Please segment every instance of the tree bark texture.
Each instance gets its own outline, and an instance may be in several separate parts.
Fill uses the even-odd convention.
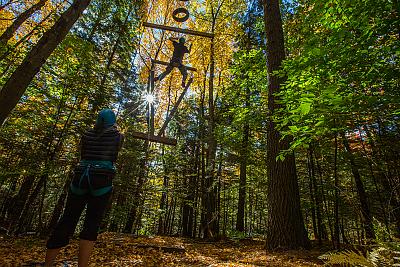
[[[282,248],[287,249],[303,247],[305,248],[309,247],[309,240],[304,225],[303,217],[301,211],[299,190],[296,171],[294,154],[287,155],[284,160],[277,160],[277,157],[281,151],[289,148],[289,139],[281,140],[281,135],[277,130],[271,118],[268,124],[267,149],[267,156],[268,180],[267,184],[268,194],[267,198],[268,204],[268,212],[266,242],[266,248],[271,249]],[[283,28],[278,0],[263,0],[264,14],[266,34],[267,65],[268,81],[268,109],[272,117],[274,111],[278,106],[274,94],[280,91],[280,84],[285,80],[274,75],[273,72],[280,69],[281,64],[285,57]]]
[[[71,6],[65,11],[51,29],[48,30],[42,37],[37,44],[26,56],[23,62],[17,68],[9,78],[0,92],[0,125],[2,125],[7,117],[15,107],[22,96],[25,92],[29,84],[51,54],[63,40],[79,17],[89,4],[91,0],[75,0]]]

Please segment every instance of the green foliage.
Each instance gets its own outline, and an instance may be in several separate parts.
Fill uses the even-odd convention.
[[[292,150],[304,146],[311,142],[324,136],[331,135],[341,129],[351,129],[350,125],[358,120],[364,120],[373,121],[378,117],[392,121],[399,107],[400,97],[398,88],[399,84],[398,53],[399,41],[397,37],[398,31],[394,23],[396,17],[394,4],[390,4],[386,1],[374,1],[370,0],[358,1],[317,1],[306,2],[299,6],[295,15],[288,19],[286,26],[288,48],[290,54],[284,65],[282,75],[287,75],[287,82],[279,95],[281,99],[282,107],[275,117],[283,134],[293,136]],[[297,33],[304,33],[301,39]]]
[[[360,253],[359,252],[349,251],[345,251],[341,252],[335,253],[330,253],[322,255],[319,258],[325,261],[326,261],[326,265],[330,266],[330,265],[349,266],[356,266],[371,267],[375,267],[371,261]]]
[[[347,250],[339,252],[332,253],[328,253],[320,256],[319,258],[325,261],[325,265],[329,266],[333,266],[337,265],[342,266],[354,266],[371,267],[390,266],[394,266],[395,262],[394,255],[398,255],[400,252],[399,247],[399,243],[397,243],[397,249],[395,249],[393,244],[389,243],[380,243],[379,246],[374,247],[365,255],[358,251]]]

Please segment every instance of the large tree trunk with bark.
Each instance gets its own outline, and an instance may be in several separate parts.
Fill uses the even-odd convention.
[[[0,125],[2,125],[7,117],[17,104],[31,81],[38,72],[47,59],[55,49],[63,40],[76,21],[89,4],[91,0],[75,0],[71,6],[65,11],[51,29],[48,30],[39,41],[35,47],[27,54],[23,62],[17,68],[7,81],[0,92]]]
[[[268,214],[266,240],[266,248],[270,249],[283,248],[287,249],[303,247],[305,248],[309,247],[309,240],[304,225],[300,204],[300,197],[296,172],[295,159],[293,154],[287,155],[284,160],[276,160],[280,152],[289,148],[289,139],[281,140],[281,136],[271,118],[268,124],[267,150],[268,186]],[[280,69],[281,64],[285,57],[284,44],[284,38],[281,17],[278,0],[263,0],[267,47],[268,96],[268,107],[271,117],[278,106],[274,94],[280,91],[280,84],[285,80],[274,75],[273,72]]]
[[[47,1],[48,0],[40,0],[40,1],[32,6],[24,12],[19,15],[14,21],[3,33],[0,37],[0,45],[3,44],[5,45],[12,38],[14,34],[18,29],[33,13],[42,8]]]

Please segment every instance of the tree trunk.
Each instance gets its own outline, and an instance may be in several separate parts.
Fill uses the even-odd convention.
[[[315,160],[319,178],[319,186],[321,190],[320,192],[322,197],[321,202],[322,200],[322,208],[321,206],[322,214],[326,214],[326,218],[328,222],[329,232],[330,230],[330,235],[333,236],[333,232],[332,221],[330,215],[330,210],[328,204],[329,204],[326,198],[325,190],[324,189],[325,187],[323,181],[324,181],[323,176],[323,175],[320,163],[315,154],[314,156]],[[322,220],[321,225],[322,223],[322,231],[321,236],[323,240],[328,240],[328,236],[326,228],[326,225],[325,225]],[[324,210],[325,207],[325,212]]]
[[[25,205],[26,202],[28,198],[35,179],[35,175],[30,175],[25,178],[23,183],[18,193],[14,198],[13,205],[8,206],[8,214],[11,214],[10,221],[9,219],[10,225],[10,230],[12,229],[11,227],[15,226],[18,222],[20,219],[21,214],[24,209]]]
[[[317,226],[316,211],[316,202],[315,198],[316,198],[315,194],[315,190],[314,186],[312,170],[311,165],[310,158],[308,155],[307,160],[309,179],[309,188],[310,194],[311,210],[311,214],[312,224],[313,228],[314,238],[320,240],[319,229]]]
[[[346,149],[348,158],[350,162],[351,168],[355,182],[357,191],[361,206],[362,222],[364,230],[365,228],[366,237],[370,239],[374,239],[375,237],[373,226],[372,219],[366,193],[365,190],[364,185],[361,179],[361,175],[360,174],[353,155],[348,141],[344,133],[342,133],[343,143]]]
[[[208,98],[209,117],[208,126],[207,157],[205,183],[205,199],[203,208],[205,211],[205,218],[203,227],[204,231],[204,238],[213,238],[219,233],[216,233],[216,216],[217,218],[216,210],[216,206],[215,185],[214,181],[215,177],[215,166],[216,144],[216,140],[214,131],[215,127],[214,108],[214,83],[213,83],[215,67],[215,43],[213,38],[211,44],[210,71]]]
[[[195,146],[194,151],[194,163],[193,167],[189,173],[189,176],[184,180],[187,181],[184,187],[188,189],[187,190],[183,205],[182,218],[182,235],[186,237],[193,237],[193,221],[194,207],[193,209],[195,198],[196,182],[196,174],[198,167],[198,162],[199,150],[198,146]]]
[[[334,206],[335,212],[334,236],[333,238],[335,245],[336,250],[340,248],[339,218],[339,180],[337,170],[338,149],[338,146],[337,133],[335,133],[335,142],[334,163],[334,172],[335,200]]]
[[[386,198],[390,204],[388,207],[392,215],[395,219],[397,228],[396,231],[397,234],[400,238],[400,208],[399,210],[400,205],[398,199],[398,194],[396,194],[396,190],[393,188],[396,188],[395,184],[391,183],[389,178],[390,174],[384,171],[380,163],[373,164],[378,171],[379,184],[380,183],[384,190],[389,196],[389,199],[387,196]],[[377,159],[382,158],[382,153],[379,148],[372,136],[368,127],[364,126],[363,128],[366,133],[368,140],[368,144],[370,145],[372,154],[372,158]]]
[[[316,214],[317,225],[318,233],[318,238],[317,236],[319,246],[322,246],[323,230],[321,211],[322,207],[321,206],[322,202],[321,197],[321,192],[317,183],[316,175],[316,171],[314,157],[313,148],[309,148],[309,155],[311,180],[312,180],[315,198],[314,197],[315,202]]]
[[[245,210],[246,202],[246,186],[247,170],[246,172],[247,166],[247,158],[248,156],[247,149],[248,151],[249,133],[250,131],[248,123],[245,123],[243,131],[242,149],[241,153],[240,168],[240,172],[239,195],[237,215],[236,230],[242,232],[244,232]],[[246,105],[247,107],[247,100]]]
[[[3,125],[4,121],[14,108],[24,93],[29,84],[40,69],[47,59],[55,49],[63,40],[76,21],[89,4],[91,0],[75,0],[71,6],[65,11],[51,29],[48,30],[42,37],[37,44],[26,56],[23,62],[17,68],[7,81],[0,92],[0,125]]]
[[[23,23],[35,12],[43,7],[47,1],[48,0],[40,0],[39,2],[35,4],[25,11],[18,16],[14,21],[3,33],[0,37],[0,45],[3,44],[5,45],[13,36],[14,34]]]
[[[283,28],[278,0],[263,0],[267,47],[268,99],[268,108],[271,118],[268,123],[267,152],[268,186],[268,214],[266,240],[266,248],[268,249],[309,247],[309,242],[304,223],[300,205],[300,198],[296,170],[295,159],[293,154],[287,155],[284,160],[276,160],[280,152],[289,148],[289,139],[281,140],[281,135],[277,130],[272,119],[273,111],[279,106],[276,102],[275,95],[280,89],[280,84],[285,80],[274,75],[273,72],[279,70],[285,57]]]
[[[135,221],[137,221],[139,213],[140,208],[139,206],[141,202],[142,194],[142,190],[145,180],[146,171],[146,167],[149,150],[149,141],[146,140],[144,144],[145,152],[144,158],[142,160],[140,170],[141,170],[139,174],[138,175],[138,179],[134,190],[132,194],[133,204],[129,212],[128,219],[124,227],[123,233],[132,233],[132,231]]]

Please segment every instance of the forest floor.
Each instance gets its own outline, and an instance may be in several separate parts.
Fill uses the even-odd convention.
[[[205,242],[200,240],[172,237],[134,237],[130,235],[110,233],[102,233],[99,237],[94,250],[90,266],[210,266],[268,266],[272,267],[297,266],[322,266],[323,264],[317,257],[322,254],[319,250],[303,251],[266,252],[264,248],[264,242],[255,240],[226,240],[215,242]],[[0,236],[0,266],[36,266],[32,263],[43,261],[45,252],[45,240],[32,237],[20,237],[16,239]],[[57,266],[77,266],[78,240],[74,239],[61,253],[57,259]]]

